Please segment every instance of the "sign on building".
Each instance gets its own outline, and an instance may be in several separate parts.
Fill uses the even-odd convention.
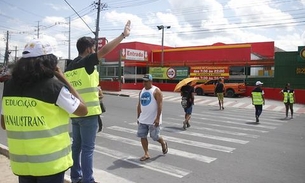
[[[193,77],[198,78],[204,80],[208,80],[217,79],[220,77],[224,78],[228,78],[229,76],[229,67],[227,66],[196,66],[190,68],[190,77]]]
[[[146,61],[148,60],[148,56],[147,51],[131,49],[129,49],[125,48],[127,49],[122,49],[121,52],[121,59],[126,60],[133,60],[142,61]]]

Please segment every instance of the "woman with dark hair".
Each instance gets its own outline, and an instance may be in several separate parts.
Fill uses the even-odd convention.
[[[2,106],[1,125],[7,132],[10,162],[13,173],[19,177],[19,183],[64,183],[64,172],[72,166],[71,144],[68,127],[69,123],[69,112],[79,116],[85,116],[88,112],[86,106],[74,88],[70,85],[57,65],[57,57],[53,54],[51,46],[39,40],[34,40],[26,45],[21,59],[18,60],[12,71],[12,78],[5,82],[3,91]]]
[[[288,118],[288,113],[290,108],[291,115],[291,119],[293,119],[293,105],[295,101],[295,99],[294,90],[290,88],[290,83],[287,83],[285,87],[281,92],[283,96],[283,100],[286,110],[286,118]]]

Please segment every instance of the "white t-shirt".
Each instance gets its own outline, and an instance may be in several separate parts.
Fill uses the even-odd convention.
[[[148,90],[147,91],[144,87],[142,90],[140,94],[140,99],[141,111],[140,115],[138,119],[139,123],[146,124],[150,125],[153,124],[157,116],[158,109],[157,102],[153,94],[156,88],[157,88],[156,86],[152,86],[152,88]],[[162,123],[162,113],[160,116],[159,124],[161,125]]]
[[[56,102],[57,105],[62,108],[70,114],[72,114],[78,107],[80,103],[80,100],[70,93],[70,91],[65,87],[64,86],[61,90]]]

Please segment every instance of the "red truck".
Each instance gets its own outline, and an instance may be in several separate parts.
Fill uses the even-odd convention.
[[[224,81],[225,91],[225,96],[230,97],[234,97],[234,96],[242,94],[246,92],[246,88],[245,83],[241,82],[230,82],[227,80]],[[217,85],[218,80],[216,79],[214,80],[209,80],[206,82],[202,84],[199,84],[194,86],[196,94],[199,95],[203,95],[214,94],[216,83]]]

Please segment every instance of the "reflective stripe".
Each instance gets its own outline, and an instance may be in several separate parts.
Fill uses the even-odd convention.
[[[68,124],[64,124],[66,125],[63,125],[56,127],[52,129],[43,130],[37,131],[7,131],[7,138],[14,139],[28,140],[31,139],[44,138],[51,137],[67,132],[68,128]]]
[[[85,102],[85,103],[87,107],[98,106],[100,105],[99,101],[91,101],[89,102]]]
[[[98,92],[98,88],[96,87],[93,87],[89,88],[77,89],[77,91],[80,95],[81,94],[93,92]]]
[[[19,155],[10,153],[9,156],[11,161],[22,163],[43,163],[52,161],[57,160],[68,155],[71,151],[71,145],[70,145],[59,151],[51,153],[52,154],[38,155]]]

